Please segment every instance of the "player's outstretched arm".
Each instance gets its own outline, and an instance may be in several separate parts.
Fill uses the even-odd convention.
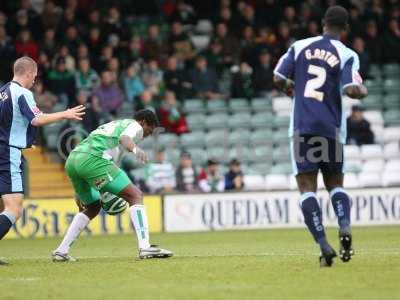
[[[368,95],[368,91],[366,87],[364,85],[360,84],[361,85],[353,85],[349,86],[344,89],[344,93],[351,98],[356,99],[360,99],[364,98]]]
[[[278,89],[282,91],[286,94],[291,97],[293,96],[294,83],[292,80],[286,79],[282,77],[275,75],[274,76],[273,81],[274,79],[274,83],[278,88]]]
[[[82,104],[78,106],[74,107],[61,112],[52,113],[48,114],[41,114],[36,116],[32,121],[32,125],[35,126],[42,126],[53,123],[58,122],[62,120],[72,120],[81,121],[83,116],[85,113],[85,108]]]

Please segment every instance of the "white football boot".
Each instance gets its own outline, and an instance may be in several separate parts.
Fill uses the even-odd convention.
[[[139,250],[139,258],[142,259],[161,258],[166,258],[174,256],[172,255],[174,254],[170,251],[165,249],[160,248],[156,245],[152,245],[148,248]]]
[[[78,260],[68,254],[64,254],[59,252],[54,251],[52,254],[52,261],[55,262],[75,262]]]

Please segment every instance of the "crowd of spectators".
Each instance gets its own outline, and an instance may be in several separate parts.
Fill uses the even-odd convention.
[[[340,4],[347,6],[350,13],[350,31],[341,38],[360,55],[362,76],[367,77],[369,65],[387,62],[400,62],[399,0],[374,0],[370,1],[354,0],[343,1],[327,0],[286,1],[268,0],[253,0],[245,1],[223,0],[218,1],[150,0],[148,4],[123,1],[31,0],[7,1],[0,10],[0,83],[10,80],[12,62],[17,56],[28,55],[39,63],[38,87],[34,89],[41,109],[49,112],[59,103],[71,105],[83,100],[93,107],[93,117],[100,119],[112,118],[118,114],[124,103],[129,103],[136,109],[145,107],[152,108],[158,112],[165,128],[178,134],[188,131],[180,104],[187,97],[201,97],[206,99],[225,98],[249,98],[275,93],[272,81],[272,70],[277,60],[294,40],[321,34],[321,17],[327,5]],[[200,23],[204,24],[207,18],[209,42],[199,48],[191,37],[199,34]],[[147,7],[146,15],[139,15],[143,6]]]
[[[279,0],[211,0],[193,1],[189,0],[105,1],[71,0],[19,0],[15,1],[4,1],[0,9],[0,84],[11,80],[13,62],[18,56],[27,55],[38,61],[38,78],[33,90],[40,109],[49,113],[61,105],[85,104],[88,111],[82,124],[88,133],[100,124],[116,117],[127,107],[133,110],[149,108],[157,112],[162,126],[168,131],[178,135],[190,131],[182,107],[186,98],[202,98],[207,100],[262,97],[277,94],[272,81],[273,68],[279,58],[295,40],[322,34],[321,18],[328,5],[341,4],[350,10],[350,30],[342,36],[342,41],[357,52],[360,58],[362,77],[367,78],[370,64],[400,63],[400,0],[307,0],[301,1]],[[192,168],[189,154],[183,154],[179,169],[171,171],[172,166],[164,163],[165,158],[161,152],[154,168],[175,178],[162,187],[167,189],[215,191],[227,189],[239,189],[243,186],[237,161],[232,163],[226,178],[219,173],[218,162],[211,160],[204,169],[197,171]],[[365,125],[355,110],[348,122],[356,135],[359,128]],[[149,189],[158,191],[160,180],[155,177],[154,185],[148,181]],[[366,142],[351,137],[349,142],[358,144]],[[374,141],[373,137],[365,137],[367,143]]]

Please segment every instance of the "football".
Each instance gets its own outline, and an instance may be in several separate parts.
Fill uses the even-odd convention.
[[[110,193],[107,192],[102,195],[101,200],[102,209],[108,214],[111,215],[116,215],[122,213],[127,207],[127,203],[124,199]]]

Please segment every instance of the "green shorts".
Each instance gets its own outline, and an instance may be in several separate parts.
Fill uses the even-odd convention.
[[[85,205],[91,204],[100,200],[100,193],[109,192],[115,195],[119,195],[121,191],[125,189],[131,182],[129,178],[124,171],[117,167],[113,162],[87,153],[77,152],[71,152],[66,162],[65,167],[67,173],[71,181],[79,200]]]

